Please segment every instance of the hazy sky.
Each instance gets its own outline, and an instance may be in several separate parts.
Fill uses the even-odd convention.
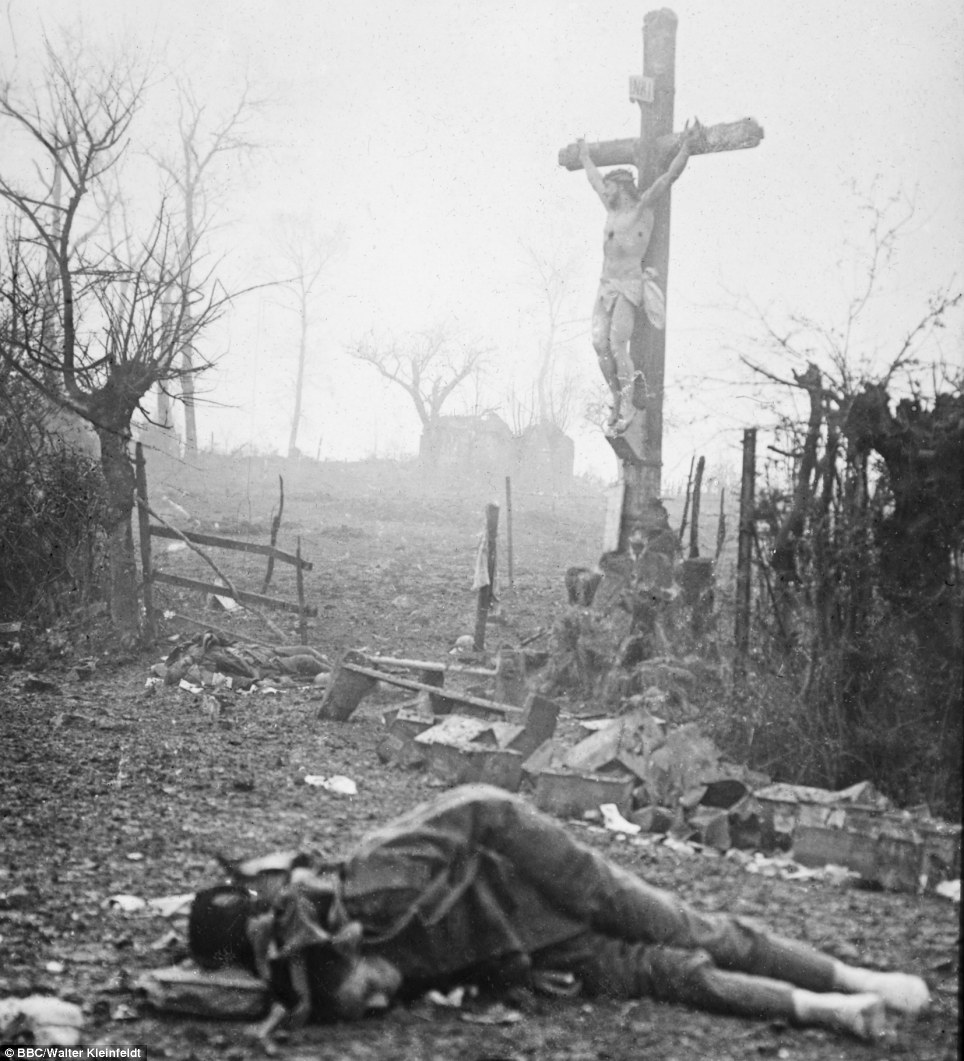
[[[219,170],[224,189],[216,243],[227,275],[243,285],[283,274],[275,260],[277,223],[286,214],[322,234],[342,229],[344,248],[321,280],[313,312],[308,403],[299,441],[308,454],[342,458],[415,451],[419,426],[406,397],[347,359],[343,347],[369,330],[392,339],[448,318],[464,338],[492,348],[493,373],[480,400],[496,406],[512,382],[524,390],[537,367],[546,314],[526,248],[552,262],[574,262],[557,364],[593,388],[600,381],[587,329],[600,261],[602,209],[582,175],[558,167],[557,151],[578,136],[608,140],[638,133],[638,109],[627,97],[627,76],[641,71],[643,15],[654,5],[595,0],[273,0],[150,0],[8,0],[0,60],[27,70],[41,32],[79,17],[89,42],[116,42],[192,83],[214,118],[230,109],[245,78],[265,104],[250,129],[261,149]],[[738,352],[750,350],[754,320],[732,308],[741,302],[838,322],[862,272],[855,256],[866,220],[860,201],[876,185],[878,202],[901,191],[916,204],[861,337],[861,350],[884,358],[923,314],[929,294],[962,278],[964,235],[964,17],[960,3],[943,0],[729,0],[679,0],[676,126],[694,114],[707,124],[752,116],[765,128],[765,140],[754,150],[693,159],[674,190],[667,360],[666,477],[674,478],[695,450],[730,459],[743,427],[765,418],[738,371]],[[278,290],[250,294],[211,345],[224,356],[211,383],[231,409],[198,413],[203,441],[285,448],[296,352],[295,318]],[[163,110],[171,85],[159,84],[139,132],[142,142],[169,143],[173,129]],[[579,464],[611,474],[615,463],[598,431],[578,429]],[[960,356],[962,330],[958,319],[928,355]],[[476,397],[468,390],[448,411],[460,411]]]

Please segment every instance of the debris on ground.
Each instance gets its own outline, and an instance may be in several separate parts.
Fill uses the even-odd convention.
[[[944,881],[938,884],[935,888],[936,894],[953,902],[960,903],[961,899],[961,883],[960,878],[954,880]]]
[[[190,961],[183,964],[149,971],[141,976],[134,984],[135,989],[144,995],[151,1006],[160,1011],[185,1015],[229,1019],[253,1019],[263,1016],[267,1011],[269,1003],[269,987],[265,982],[240,968],[228,967],[216,971],[202,970]]]
[[[437,715],[457,710],[464,714],[513,720],[523,712],[517,704],[479,695],[476,690],[460,690],[445,684],[446,676],[454,676],[490,679],[499,677],[498,669],[457,664],[446,664],[372,656],[353,649],[340,656],[327,684],[324,698],[318,712],[320,718],[346,722],[358,707],[363,699],[381,684],[418,694],[417,700],[428,705]]]
[[[556,734],[559,702],[527,690],[525,652],[500,650],[496,667],[390,658],[346,651],[333,669],[324,655],[308,646],[265,646],[239,643],[209,630],[179,644],[152,671],[153,679],[201,695],[213,718],[221,716],[227,691],[275,691],[283,679],[326,683],[319,717],[347,720],[367,694],[382,684],[414,693],[416,697],[384,717],[388,730],[377,750],[383,762],[426,769],[443,785],[484,782],[517,792],[525,777],[532,783],[534,803],[542,810],[564,817],[603,818],[609,829],[625,834],[663,835],[677,844],[724,853],[732,850],[791,851],[798,865],[810,871],[829,865],[891,890],[932,891],[959,878],[961,827],[934,820],[925,807],[899,813],[868,781],[838,791],[780,783],[727,760],[694,721],[671,727],[651,709],[666,703],[668,681],[686,684],[679,662],[646,660],[654,687],[630,699],[622,713],[606,719],[581,719],[581,739],[565,743]],[[343,795],[354,795],[350,778],[305,775],[304,782]],[[468,692],[445,684],[447,677],[484,681]]]
[[[555,729],[560,707],[554,702],[533,692],[521,709],[512,709],[512,722],[492,715],[478,706],[486,701],[463,702],[460,710],[475,709],[480,713],[471,715],[458,713],[435,715],[426,699],[411,701],[385,716],[388,732],[379,745],[378,754],[382,761],[408,767],[421,766],[447,784],[484,782],[516,792],[520,786],[524,763],[540,747],[550,741]]]
[[[352,651],[339,659],[319,715],[346,718],[379,682],[416,692],[417,697],[383,716],[388,731],[377,747],[380,760],[402,767],[425,767],[442,785],[482,782],[517,791],[525,778],[532,786],[534,804],[543,811],[567,818],[603,820],[611,832],[663,835],[686,851],[794,851],[794,871],[805,875],[826,864],[887,889],[921,891],[960,875],[960,828],[931,820],[925,807],[897,815],[889,801],[866,781],[835,792],[813,787],[770,782],[770,777],[729,761],[694,722],[671,726],[649,709],[665,701],[665,693],[657,689],[633,698],[628,710],[611,718],[579,719],[577,728],[569,724],[566,737],[557,734],[559,702],[530,692],[522,709],[486,698],[487,686],[464,693],[442,684],[449,674],[493,679],[496,695],[506,696],[516,683],[505,680],[505,653],[495,670],[371,657]],[[422,682],[403,675],[417,668]]]
[[[38,1047],[74,1047],[79,1043],[83,1024],[83,1013],[78,1005],[55,997],[34,994],[23,998],[11,997],[0,999],[0,1040],[7,1044],[25,1042]]]
[[[356,782],[347,776],[341,775],[335,775],[328,777],[321,775],[306,775],[304,779],[305,784],[314,787],[318,787],[337,795],[350,796],[358,795],[358,788]]]

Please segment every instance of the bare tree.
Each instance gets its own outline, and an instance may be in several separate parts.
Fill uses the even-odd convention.
[[[176,353],[218,317],[229,300],[209,276],[190,276],[194,248],[179,239],[162,200],[137,241],[102,239],[106,227],[97,200],[118,170],[143,95],[145,80],[132,62],[102,63],[77,41],[66,40],[59,48],[46,41],[42,90],[0,83],[0,118],[20,128],[32,149],[35,179],[32,185],[20,185],[0,162],[0,197],[12,210],[15,220],[8,230],[0,292],[9,314],[0,349],[4,363],[50,400],[86,419],[97,433],[107,500],[105,521],[110,555],[110,608],[114,625],[125,640],[135,640],[140,625],[131,519],[134,503],[134,474],[128,450],[133,416],[151,387],[199,370],[176,364]]]
[[[782,591],[799,583],[796,559],[811,505],[819,498],[826,509],[834,492],[832,481],[838,456],[851,460],[855,454],[844,451],[847,423],[855,400],[869,387],[885,391],[900,376],[911,380],[921,364],[920,355],[924,341],[943,329],[949,314],[962,302],[962,294],[949,285],[931,297],[924,312],[894,340],[892,352],[881,366],[875,367],[866,355],[860,327],[873,306],[902,231],[913,215],[913,206],[899,195],[883,205],[870,196],[860,206],[867,223],[865,244],[856,250],[858,261],[857,281],[839,322],[827,322],[801,312],[788,312],[780,319],[761,311],[755,314],[762,333],[760,343],[766,353],[758,357],[740,356],[745,365],[772,390],[772,383],[806,397],[806,419],[802,424],[795,413],[778,412],[780,429],[789,443],[794,476],[774,539],[771,561],[781,590],[779,598],[787,605],[792,595]],[[853,482],[866,495],[866,466]]]
[[[299,340],[292,419],[288,443],[288,456],[293,459],[299,452],[297,443],[303,405],[303,397],[308,350],[308,339],[311,303],[316,293],[316,286],[324,271],[341,248],[343,237],[341,230],[322,236],[313,231],[310,223],[303,218],[288,218],[283,222],[279,239],[281,258],[290,278],[283,283],[293,296],[299,322]]]
[[[226,115],[211,119],[205,104],[200,101],[189,83],[180,83],[179,88],[179,106],[178,125],[179,154],[177,158],[154,157],[156,161],[174,184],[183,205],[183,224],[181,256],[184,263],[180,313],[190,319],[191,307],[192,271],[195,267],[199,237],[209,225],[212,200],[210,185],[211,170],[224,155],[252,150],[254,143],[246,137],[246,126],[259,105],[252,97],[250,85],[245,83],[236,102]],[[198,447],[195,396],[195,350],[192,339],[186,335],[180,353],[184,370],[180,375],[184,413],[184,443],[186,452],[195,453]]]
[[[385,378],[399,386],[410,398],[421,423],[430,452],[434,451],[435,431],[445,403],[456,390],[482,367],[487,349],[477,345],[457,343],[446,324],[439,325],[404,340],[382,344],[370,334],[355,343],[347,352],[356,360],[370,365]]]
[[[571,417],[574,382],[568,375],[559,382],[554,371],[559,342],[559,332],[564,323],[564,308],[573,291],[573,278],[576,262],[574,258],[563,260],[558,256],[546,256],[525,245],[524,250],[533,271],[534,280],[545,314],[545,330],[540,346],[539,367],[535,383],[538,418],[565,430]]]
[[[875,365],[866,355],[862,324],[876,301],[897,236],[911,214],[896,203],[870,208],[869,244],[858,283],[838,324],[828,324],[803,314],[759,315],[768,355],[746,359],[778,416],[774,444],[769,447],[782,466],[757,501],[767,593],[780,669],[794,675],[806,728],[794,736],[793,766],[815,783],[841,787],[864,777],[940,806],[957,807],[960,797],[962,616],[961,565],[964,552],[964,504],[960,488],[964,465],[964,379],[959,371],[929,383],[921,359],[964,299],[950,284],[928,299],[924,309],[894,337],[886,360]],[[801,410],[788,411],[786,396],[801,399]],[[788,740],[785,725],[777,739]]]

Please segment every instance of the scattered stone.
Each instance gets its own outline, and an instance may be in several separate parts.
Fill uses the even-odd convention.
[[[318,787],[337,795],[350,796],[356,795],[358,791],[356,782],[350,778],[343,775],[335,775],[328,777],[320,775],[305,775],[304,780],[305,784],[314,787]]]
[[[39,677],[35,675],[28,675],[23,681],[21,685],[21,691],[27,693],[46,693],[59,695],[61,691],[57,684],[48,680]]]
[[[17,886],[7,891],[0,894],[0,910],[13,910],[22,909],[30,905],[31,897],[30,893],[27,888],[21,886]]]
[[[147,901],[138,896],[129,894],[116,894],[109,897],[101,904],[106,908],[125,914],[140,912],[147,907]]]

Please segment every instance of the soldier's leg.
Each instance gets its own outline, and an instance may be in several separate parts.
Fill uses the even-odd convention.
[[[576,919],[596,933],[628,943],[650,943],[679,949],[706,951],[717,968],[770,978],[815,992],[843,991],[851,993],[875,991],[891,1004],[910,1013],[926,1004],[926,988],[918,978],[897,974],[875,974],[878,978],[874,984],[863,970],[854,970],[806,945],[761,930],[737,917],[702,913],[575,840],[561,825],[532,808],[522,799],[493,789],[477,808],[476,834],[482,843],[510,861],[515,872],[535,885],[558,910]],[[901,991],[911,999],[911,1004],[900,1005]]]
[[[842,992],[863,998],[869,992],[882,999],[889,1007],[912,1015],[925,1007],[930,998],[924,981],[913,975],[872,971],[850,967],[804,944],[766,932],[736,917],[702,913],[575,840],[568,831],[518,797],[493,788],[477,786],[471,828],[474,841],[506,858],[516,873],[536,887],[555,908],[585,925],[592,935],[606,937],[618,946],[649,943],[648,951],[705,952],[717,973],[742,973],[783,984],[782,1005],[786,1005],[785,987],[804,989],[793,996],[795,1005],[810,1007],[795,1013],[798,1019],[819,1019],[821,1003],[813,994]],[[832,1014],[840,1008],[839,996],[824,1001]],[[722,981],[723,985],[738,991],[741,981]],[[721,981],[713,979],[714,991]]]
[[[815,994],[775,979],[716,969],[707,952],[627,943],[586,933],[543,950],[533,956],[536,979],[543,969],[555,969],[575,974],[585,994],[622,999],[646,997],[688,1005],[699,1009],[764,1020],[779,1020],[830,1027],[868,1039],[878,1036],[884,1029],[884,1003],[878,995]]]

